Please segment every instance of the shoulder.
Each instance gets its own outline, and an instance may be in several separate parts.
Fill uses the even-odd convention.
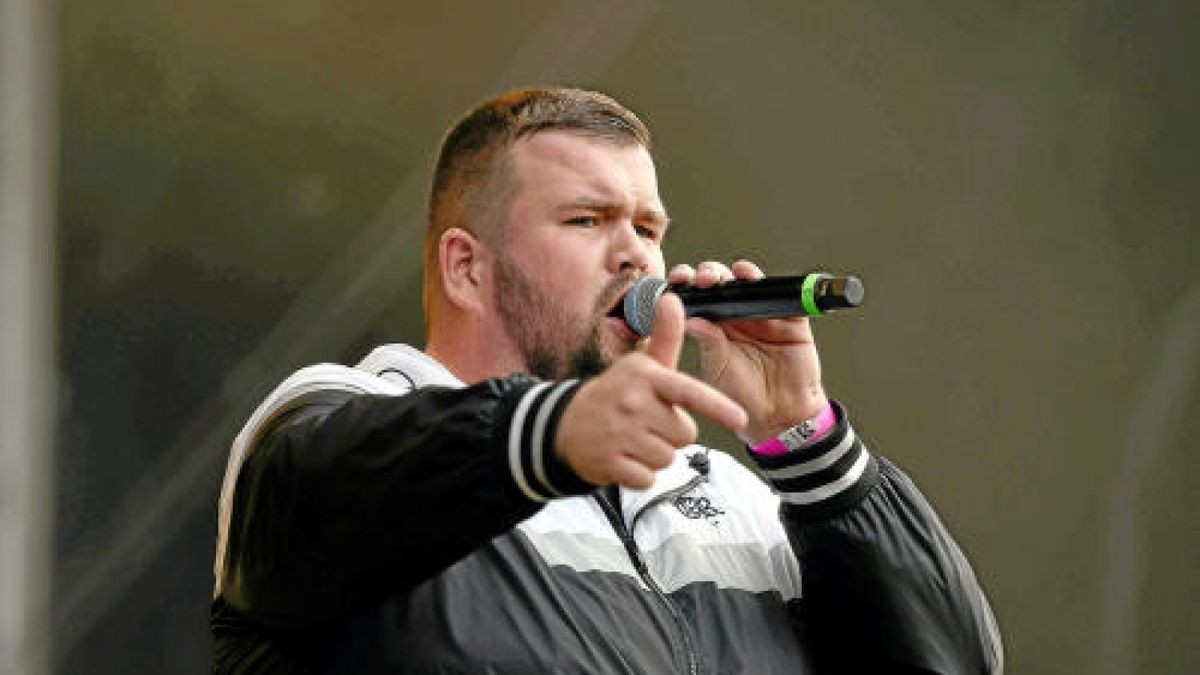
[[[375,348],[354,367],[331,363],[323,363],[307,366],[292,373],[264,398],[247,423],[242,435],[251,434],[284,413],[306,405],[325,402],[330,399],[343,399],[348,395],[369,394],[389,396],[400,396],[422,387],[434,385],[449,386],[462,386],[445,367],[431,357],[408,345],[400,344],[387,344]]]

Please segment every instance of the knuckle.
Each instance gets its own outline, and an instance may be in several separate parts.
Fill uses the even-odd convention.
[[[693,417],[689,414],[679,409],[679,414],[681,430],[682,435],[685,441],[689,443],[696,439],[699,433],[698,426]]]
[[[675,447],[663,447],[658,449],[653,453],[652,462],[652,466],[657,469],[661,469],[670,465],[674,459]]]
[[[648,375],[652,375],[656,371],[661,369],[661,365],[651,355],[640,352],[636,355],[639,357],[636,362],[638,372]]]
[[[642,352],[632,352],[619,359],[618,364],[620,371],[630,371],[627,373],[622,373],[623,376],[633,375],[635,376],[646,368],[646,361],[650,358]],[[612,368],[609,372],[614,372]]]
[[[643,406],[643,396],[641,391],[635,388],[630,388],[619,393],[616,402],[617,409],[623,414],[633,414],[639,411]]]
[[[686,446],[695,441],[696,435],[694,428],[691,429],[680,427],[671,436],[669,440],[675,448]]]
[[[696,423],[690,415],[679,411],[671,438],[671,441],[678,446],[686,445],[694,441],[698,435],[698,428]]]

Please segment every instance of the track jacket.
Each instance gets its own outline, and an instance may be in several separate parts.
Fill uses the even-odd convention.
[[[437,362],[409,346],[389,345],[377,349],[355,368],[321,364],[299,371],[278,387],[256,411],[234,444],[223,490],[213,609],[214,672],[224,673],[607,674],[1000,673],[1003,655],[992,614],[967,561],[923,497],[903,473],[862,445],[840,406],[837,428],[809,449],[779,457],[754,457],[770,487],[726,454],[696,446],[681,449],[649,490],[597,489],[575,476],[553,449],[556,425],[580,382],[541,382],[523,374],[464,386]]]

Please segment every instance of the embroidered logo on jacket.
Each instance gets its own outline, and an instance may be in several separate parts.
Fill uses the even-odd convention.
[[[681,495],[671,500],[675,507],[686,517],[690,519],[707,519],[711,521],[724,514],[725,511],[713,505],[709,497],[704,496],[696,497]]]

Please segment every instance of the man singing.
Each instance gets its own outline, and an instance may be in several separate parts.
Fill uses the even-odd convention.
[[[221,498],[213,621],[215,672],[538,674],[1000,673],[1003,658],[994,619],[969,564],[913,483],[858,438],[842,405],[826,398],[809,321],[799,318],[714,323],[685,316],[679,300],[668,293],[659,304],[653,334],[643,341],[612,311],[635,280],[652,275],[702,287],[764,275],[753,262],[681,264],[667,272],[662,247],[670,221],[658,193],[649,132],[634,114],[601,93],[553,88],[514,91],[478,106],[448,131],[435,168],[429,204],[424,283],[427,343],[423,352],[405,345],[380,346],[354,368],[322,364],[293,373],[260,405],[234,442]],[[762,479],[724,453],[696,445],[698,414],[739,434]],[[685,333],[699,342],[700,378],[676,370]]]

